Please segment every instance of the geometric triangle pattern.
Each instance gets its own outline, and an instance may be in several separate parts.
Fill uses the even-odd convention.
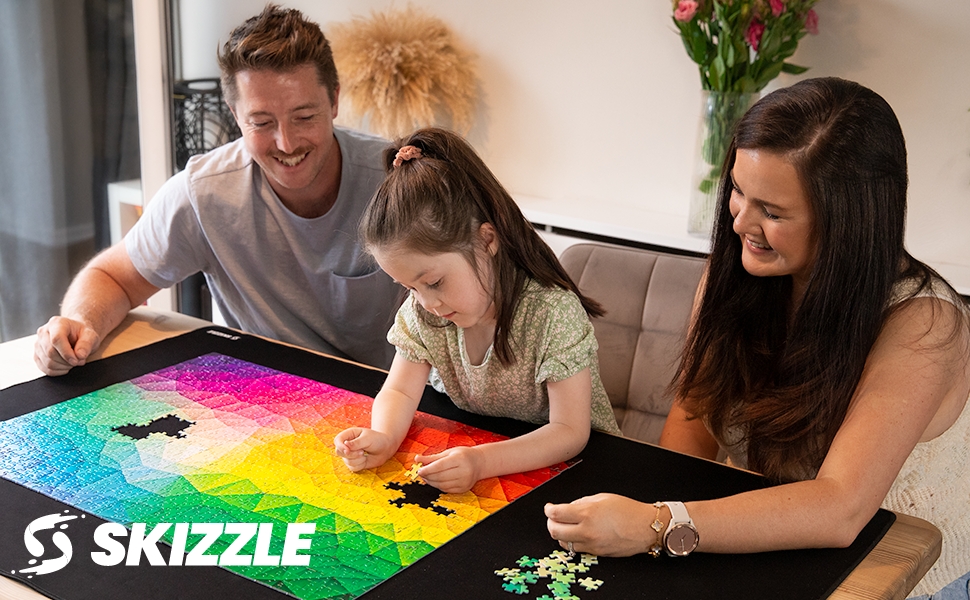
[[[439,494],[432,504],[409,502],[404,491],[414,454],[438,452],[446,448],[502,440],[502,436],[418,411],[407,438],[395,456],[381,467],[352,474],[334,453],[333,436],[349,426],[369,426],[372,398],[214,352],[0,423],[0,476],[102,518],[122,524],[145,523],[148,532],[158,523],[249,523],[273,525],[267,548],[258,549],[256,536],[235,552],[242,562],[258,553],[281,556],[288,523],[315,523],[316,530],[299,554],[310,558],[307,566],[219,565],[303,599],[354,599],[478,522],[567,468],[565,463],[527,473],[484,479],[464,494]],[[220,556],[237,537],[223,534],[204,554]],[[181,535],[187,553],[202,540],[200,535]],[[172,525],[160,539],[172,545],[177,529]]]

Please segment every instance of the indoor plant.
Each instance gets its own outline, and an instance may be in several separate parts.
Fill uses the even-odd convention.
[[[807,33],[817,33],[818,18],[812,7],[818,0],[673,0],[673,21],[679,32],[688,55],[698,66],[703,96],[703,105],[698,143],[700,159],[694,182],[688,229],[694,233],[708,234],[713,212],[714,201],[722,163],[735,124],[766,85],[781,73],[798,74],[805,72],[807,68],[786,62],[794,53],[801,38]]]

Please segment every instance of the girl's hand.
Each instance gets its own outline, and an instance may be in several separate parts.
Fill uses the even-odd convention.
[[[340,432],[334,439],[335,453],[342,458],[347,467],[354,472],[380,466],[390,458],[396,450],[396,446],[387,434],[367,428],[353,427]]]
[[[418,475],[427,483],[447,493],[463,493],[471,489],[474,484],[482,478],[480,474],[483,466],[483,456],[478,447],[470,447],[460,446],[445,450],[439,454],[415,457],[415,462],[425,465],[418,471]]]
[[[619,495],[602,493],[592,496],[584,497],[567,504],[546,504],[544,509],[550,534],[564,548],[576,551],[602,556],[629,556],[644,552],[656,542],[656,534],[650,527],[656,516],[656,508]]]

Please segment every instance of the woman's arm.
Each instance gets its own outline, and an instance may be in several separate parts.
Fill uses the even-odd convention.
[[[684,410],[679,401],[675,401],[669,412],[659,439],[659,445],[668,449],[712,460],[716,459],[719,451],[719,446],[717,442],[700,419],[691,419],[689,414]]]
[[[431,366],[427,363],[414,363],[396,353],[387,378],[373,404],[370,429],[355,427],[344,430],[335,437],[335,451],[353,472],[382,465],[397,451],[407,434],[424,391]]]
[[[591,417],[591,373],[587,368],[565,380],[547,383],[550,408],[549,423],[525,435],[507,440],[471,447],[453,448],[436,455],[415,458],[426,465],[419,470],[419,475],[432,485],[447,492],[456,493],[467,491],[478,481],[485,478],[537,469],[570,459],[582,450],[589,438]]]
[[[970,388],[970,368],[967,364],[970,334],[953,304],[929,298],[909,300],[889,318],[872,349],[847,414],[814,480],[776,486],[715,500],[686,503],[700,536],[699,550],[711,552],[752,552],[796,548],[849,546],[880,505],[903,464],[918,441],[933,438],[952,424],[965,405]],[[637,526],[646,513],[652,520],[654,509],[641,503],[624,503],[608,495],[545,508],[550,532],[555,539],[574,542],[574,549],[604,555],[631,554],[641,540],[622,539],[633,531],[648,539],[654,532]],[[628,527],[610,527],[611,522],[628,523]]]

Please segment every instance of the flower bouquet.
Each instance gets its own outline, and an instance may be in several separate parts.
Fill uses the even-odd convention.
[[[688,55],[698,66],[704,98],[704,112],[699,140],[701,160],[700,170],[695,176],[695,190],[688,230],[694,233],[708,233],[722,164],[736,123],[765,86],[781,73],[802,74],[808,68],[786,62],[796,51],[799,41],[806,33],[817,34],[818,18],[812,7],[818,0],[673,0],[673,21],[679,32]]]

